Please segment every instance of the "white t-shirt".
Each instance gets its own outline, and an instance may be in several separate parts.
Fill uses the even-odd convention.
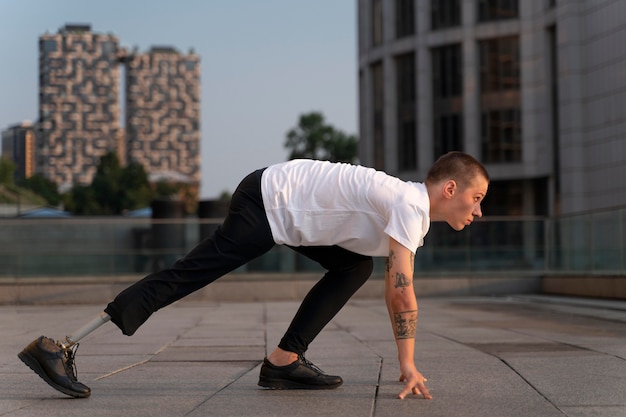
[[[262,176],[262,198],[275,243],[293,246],[329,246],[336,245],[356,253],[372,256],[389,256],[389,236],[413,252],[423,245],[423,239],[430,227],[429,200],[425,184],[406,182],[371,168],[347,164],[308,160],[295,160],[267,167]]]

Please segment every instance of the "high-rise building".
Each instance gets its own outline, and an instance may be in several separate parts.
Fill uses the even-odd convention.
[[[23,122],[19,124],[11,126],[2,132],[2,156],[7,158],[16,164],[16,169],[14,173],[14,179],[17,181],[29,178],[34,172],[34,136],[33,127],[30,122]]]
[[[200,68],[199,57],[192,52],[184,55],[171,47],[154,47],[145,53],[130,53],[124,59],[126,71],[126,118],[125,129],[126,133],[125,150],[126,160],[140,162],[153,179],[161,179],[198,185],[200,180],[200,132],[199,128],[200,110]]]
[[[626,41],[626,28],[621,17],[626,16],[626,2],[619,0],[592,1],[588,0],[358,0],[359,111],[360,117],[360,162],[410,180],[423,180],[428,169],[438,156],[450,150],[466,151],[484,162],[492,178],[484,212],[494,215],[543,215],[571,213],[626,205],[626,182],[615,179],[626,178],[626,143],[623,132],[626,125],[626,48],[621,47]]]
[[[100,157],[114,150],[123,164],[133,161],[141,163],[151,179],[188,184],[197,191],[200,179],[200,133],[199,129],[200,109],[200,59],[194,52],[183,54],[170,47],[154,47],[146,53],[128,52],[119,46],[118,38],[113,35],[94,33],[89,25],[65,25],[55,34],[41,35],[39,43],[40,86],[39,91],[39,127],[37,131],[35,169],[54,182],[63,190],[77,184],[89,184],[93,179]],[[119,90],[121,64],[125,70],[125,129],[120,128]]]
[[[118,46],[118,38],[110,34],[93,33],[89,25],[68,25],[63,26],[56,34],[43,34],[39,40],[39,125],[36,142],[36,170],[57,184],[62,191],[76,184],[89,184],[95,174],[99,158],[106,153],[116,149],[119,125],[118,93],[119,79],[118,65],[120,50]]]

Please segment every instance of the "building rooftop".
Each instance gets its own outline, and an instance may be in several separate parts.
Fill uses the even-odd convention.
[[[152,46],[149,51],[149,53],[153,54],[157,53],[166,54],[168,53],[173,54],[180,54],[180,53],[176,48],[172,46],[162,45],[155,45],[157,46]]]
[[[59,29],[59,33],[79,33],[90,32],[91,30],[91,25],[89,24],[66,24],[66,25]]]

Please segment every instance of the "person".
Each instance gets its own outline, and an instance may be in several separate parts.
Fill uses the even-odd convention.
[[[74,366],[77,342],[103,324],[111,320],[125,335],[131,336],[156,311],[207,285],[238,267],[270,250],[276,244],[285,245],[322,265],[326,272],[305,297],[277,347],[262,362],[258,386],[275,389],[333,389],[344,383],[340,376],[328,375],[303,356],[309,345],[373,272],[373,256],[385,257],[385,299],[397,347],[400,373],[404,386],[398,397],[402,399],[411,393],[431,399],[425,378],[415,367],[414,354],[418,309],[413,284],[415,252],[423,243],[432,221],[446,221],[454,230],[461,230],[482,214],[481,203],[487,192],[489,181],[488,171],[474,158],[463,152],[451,152],[440,157],[430,169],[424,183],[404,181],[380,171],[357,165],[309,160],[292,160],[255,171],[244,178],[233,194],[227,216],[217,230],[169,268],[150,274],[121,292],[99,315],[74,333],[59,341],[43,336],[30,343],[18,354],[19,358],[52,387],[72,397],[82,398],[90,396],[90,388],[78,381]]]

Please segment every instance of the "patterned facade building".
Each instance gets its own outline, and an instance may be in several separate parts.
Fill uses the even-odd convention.
[[[175,182],[191,184],[197,188],[200,180],[200,133],[199,129],[200,109],[200,70],[199,57],[192,52],[183,54],[170,47],[154,47],[146,53],[133,53],[125,57],[126,75],[126,123],[125,160],[140,162],[153,179],[163,179]]]
[[[146,53],[129,52],[119,46],[118,38],[111,34],[93,33],[89,25],[65,25],[55,34],[43,34],[39,40],[39,119],[35,149],[35,170],[54,182],[64,191],[77,184],[86,185],[91,183],[101,156],[111,151],[116,152],[122,165],[133,161],[141,163],[151,179],[185,184],[197,193],[200,179],[200,133],[199,129],[200,107],[200,58],[194,53],[182,54],[170,47],[154,47]],[[120,126],[120,67],[125,66],[125,129]]]
[[[16,167],[14,175],[14,179],[17,181],[26,179],[33,175],[34,171],[34,131],[31,122],[23,122],[23,123],[12,126],[2,132],[2,156],[7,158],[15,163]]]
[[[116,139],[119,134],[119,106],[118,102],[119,86],[119,54],[118,39],[114,35],[93,33],[88,25],[66,25],[55,34],[43,34],[39,40],[39,126],[36,143],[36,170],[57,184],[62,191],[76,184],[89,184],[93,178],[100,157],[110,151],[116,149]]]

